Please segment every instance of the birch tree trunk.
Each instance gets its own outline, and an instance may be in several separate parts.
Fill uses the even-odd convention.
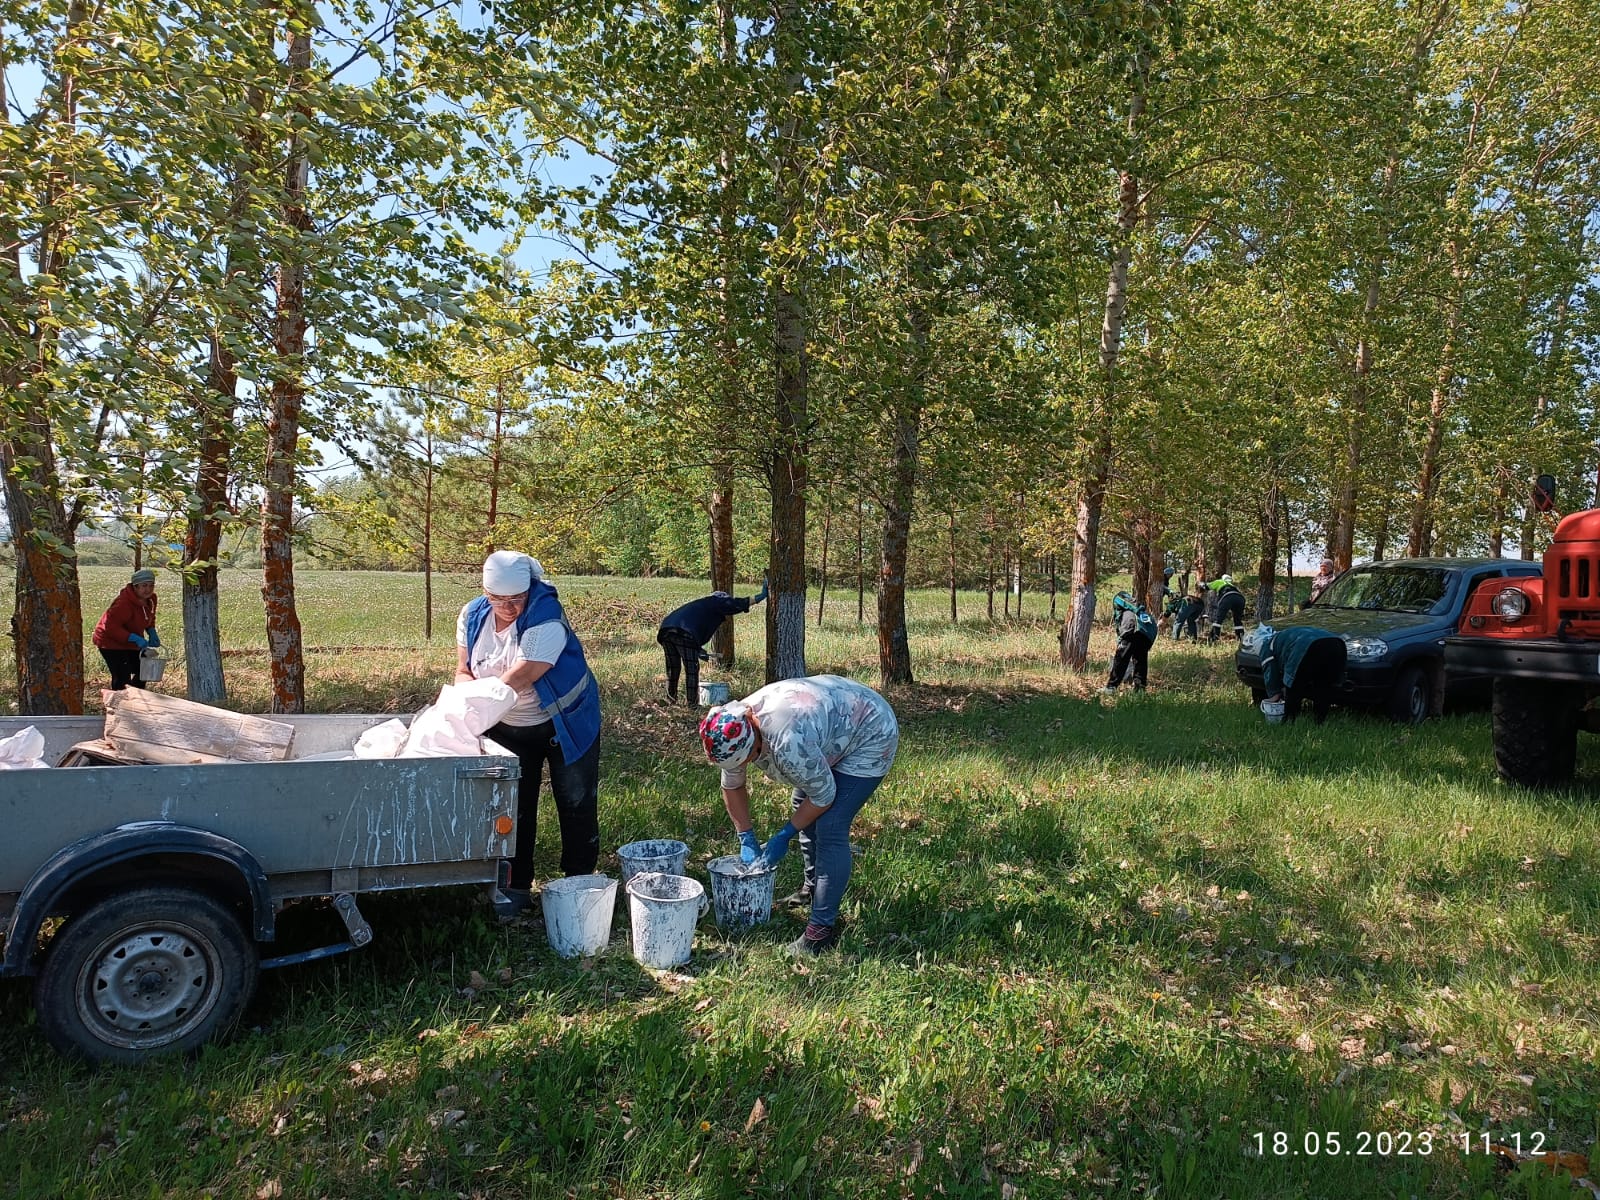
[[[1132,239],[1140,214],[1140,183],[1131,166],[1119,171],[1118,206],[1118,243],[1113,251],[1106,292],[1098,358],[1101,392],[1098,403],[1090,418],[1093,423],[1086,468],[1081,481],[1074,530],[1071,607],[1059,637],[1062,665],[1079,672],[1086,668],[1094,612],[1099,531],[1113,456],[1112,426],[1122,327],[1127,301],[1127,281],[1132,252]],[[1130,133],[1136,130],[1145,105],[1145,85],[1149,62],[1141,60],[1138,71],[1138,85],[1130,101],[1127,126]]]
[[[880,676],[883,684],[910,684],[913,680],[905,611],[906,564],[916,483],[921,407],[920,397],[909,398],[893,415],[892,441],[889,485],[885,493],[878,587],[878,631]],[[926,359],[919,349],[919,374]],[[920,382],[910,385],[920,391]]]
[[[805,443],[808,400],[807,355],[807,315],[800,291],[805,252],[798,227],[805,184],[800,159],[798,107],[804,98],[804,51],[799,0],[772,0],[774,54],[783,80],[784,111],[778,133],[776,186],[784,205],[778,245],[774,252],[772,295],[775,351],[775,437],[769,459],[770,507],[770,558],[765,677],[768,682],[805,676],[807,451]]]
[[[286,150],[284,220],[291,233],[277,276],[275,332],[275,373],[269,397],[262,525],[263,592],[272,681],[272,713],[303,713],[305,698],[302,633],[296,607],[293,570],[293,524],[299,426],[304,400],[304,357],[307,331],[305,241],[312,225],[305,205],[310,157],[300,133],[290,133]],[[289,33],[289,88],[302,88],[311,63],[311,14],[297,7],[297,20]]]

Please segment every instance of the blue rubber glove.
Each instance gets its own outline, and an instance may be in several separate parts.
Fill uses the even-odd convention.
[[[739,834],[740,850],[740,860],[742,864],[750,865],[761,853],[761,846],[752,828]]]
[[[752,596],[750,601],[751,605],[757,604],[765,601],[769,593],[769,587],[767,578],[764,574],[763,579],[763,584],[760,592]]]
[[[146,637],[136,634],[129,634],[129,641],[142,650],[146,648],[148,644]]]
[[[147,631],[148,646],[153,647],[159,647],[161,643],[159,636],[156,630],[153,627]]]
[[[768,840],[763,850],[761,861],[767,866],[776,866],[786,854],[791,841],[799,831],[790,823],[786,822],[784,826]]]

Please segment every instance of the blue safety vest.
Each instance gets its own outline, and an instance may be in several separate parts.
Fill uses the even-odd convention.
[[[599,734],[601,719],[598,685],[587,664],[581,644],[565,615],[555,589],[544,581],[534,581],[524,609],[515,622],[518,640],[531,627],[551,621],[558,621],[566,628],[566,642],[556,662],[532,685],[554,727],[556,737],[567,763],[574,762],[593,746]],[[467,605],[466,634],[469,657],[492,610],[487,600],[480,596]]]

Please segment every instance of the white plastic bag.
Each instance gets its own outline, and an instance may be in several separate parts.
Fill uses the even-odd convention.
[[[444,685],[434,704],[423,710],[413,719],[407,739],[398,757],[441,757],[483,754],[479,736],[517,703],[517,693],[498,678],[491,677],[457,685]]]
[[[353,748],[355,758],[360,759],[392,758],[396,756],[405,745],[409,732],[405,723],[397,719],[391,719],[362,733]]]
[[[43,760],[45,749],[45,739],[36,727],[30,725],[14,735],[0,739],[0,770],[43,768],[49,766]]]

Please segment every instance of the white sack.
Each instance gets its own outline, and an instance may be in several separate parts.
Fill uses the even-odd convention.
[[[426,708],[413,719],[404,748],[400,752],[399,757],[442,757],[483,754],[479,736],[515,705],[518,694],[497,678],[486,678],[458,685],[444,685],[433,705]]]
[[[15,734],[0,740],[0,770],[46,768],[48,764],[44,763],[45,739],[35,726],[29,726]]]
[[[391,719],[362,733],[354,746],[354,756],[358,759],[394,758],[405,745],[409,732],[405,723],[397,719]]]

